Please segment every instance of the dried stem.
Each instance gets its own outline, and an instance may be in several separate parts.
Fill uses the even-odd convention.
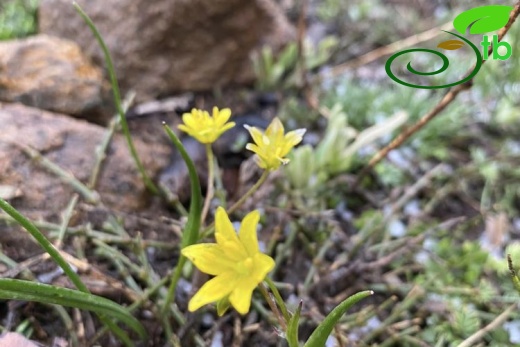
[[[512,312],[517,308],[517,304],[513,304],[507,308],[504,312],[497,317],[490,323],[483,328],[479,330],[458,345],[458,347],[468,347],[473,346],[486,335],[491,331],[497,328],[503,324],[509,317]]]

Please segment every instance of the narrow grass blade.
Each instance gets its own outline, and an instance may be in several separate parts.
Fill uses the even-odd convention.
[[[163,126],[170,139],[180,153],[187,166],[189,174],[191,189],[191,201],[187,224],[183,233],[182,246],[183,247],[194,244],[197,240],[201,222],[202,204],[202,196],[200,183],[195,166],[192,160],[189,156],[181,142],[169,126],[163,123]]]
[[[287,337],[286,337],[289,347],[299,347],[298,334],[299,320],[302,307],[303,303],[301,300],[300,303],[296,311],[292,317],[290,318],[287,329]]]
[[[34,224],[8,203],[4,200],[0,198],[0,208],[8,214],[33,236],[39,244],[63,270],[64,272],[74,285],[82,292],[89,294],[89,290],[72,268],[52,244],[39,230]],[[128,346],[133,346],[132,342],[123,330],[122,330],[113,322],[107,319],[102,314],[98,316],[102,322]]]
[[[126,324],[136,332],[142,338],[146,337],[146,332],[138,320],[128,313],[126,309],[119,305],[105,298],[75,290],[53,286],[45,284],[28,281],[13,279],[0,279],[0,299],[14,300],[31,301],[77,308],[94,312],[108,317],[117,319]]]
[[[202,204],[202,196],[200,183],[195,166],[192,160],[189,156],[181,142],[169,126],[163,123],[163,126],[170,139],[180,153],[187,166],[189,174],[191,189],[191,200],[188,218],[182,237],[181,248],[184,248],[197,242],[201,224]],[[172,276],[166,299],[163,306],[162,311],[163,316],[167,314],[168,308],[174,297],[176,287],[182,273],[182,269],[186,261],[186,257],[181,255]]]
[[[52,244],[39,230],[36,226],[17,210],[4,200],[0,198],[0,208],[3,210],[15,220],[34,237],[39,244],[53,259],[62,269],[76,287],[83,292],[88,292],[88,288],[83,283],[80,278]]]
[[[328,314],[320,325],[316,328],[307,341],[303,347],[324,347],[328,337],[332,331],[335,325],[346,311],[352,306],[356,303],[365,298],[373,294],[374,292],[369,290],[367,291],[359,292],[351,296],[345,300],[341,303]]]
[[[108,72],[110,77],[113,95],[115,105],[120,118],[120,122],[122,130],[127,142],[129,149],[139,171],[144,183],[148,190],[154,194],[158,194],[159,190],[146,173],[146,172],[133,143],[122,104],[120,93],[114,67],[110,53],[98,29],[90,18],[76,2],[73,2],[73,6],[89,27],[97,40],[103,52]]]

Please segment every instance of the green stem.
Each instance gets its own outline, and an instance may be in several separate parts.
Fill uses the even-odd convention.
[[[116,129],[118,122],[119,115],[117,113],[111,120],[100,144],[96,146],[95,153],[95,162],[87,186],[92,189],[95,189],[97,184],[98,180],[102,167],[102,165],[107,156],[106,153]],[[125,99],[122,106],[124,112],[126,113],[129,108],[133,102],[135,97],[135,92],[130,92]]]
[[[265,170],[259,180],[236,202],[227,210],[227,214],[229,215],[233,213],[236,210],[254,193],[263,185],[268,177],[270,172],[269,170]]]
[[[256,183],[234,204],[228,209],[227,214],[230,215],[235,211],[254,193],[263,185],[268,177],[270,172],[267,170],[265,170],[262,175]],[[200,233],[199,240],[210,236],[213,232],[214,226],[214,222],[205,229]]]
[[[206,144],[206,148],[208,164],[208,171],[207,190],[205,199],[203,207],[201,220],[203,224],[209,211],[211,201],[213,197],[214,191],[214,157],[212,149],[210,144]]]
[[[291,317],[283,300],[274,282],[268,277],[267,277],[263,280],[266,282],[270,289],[273,294],[276,301],[281,310],[286,323],[288,323]]]
[[[161,317],[162,315],[164,318],[168,311],[171,302],[173,301],[177,284],[182,274],[182,270],[187,259],[181,254],[178,262],[172,275],[170,285],[166,297],[164,304],[162,307]]]
[[[267,290],[267,289],[263,283],[261,283],[258,287],[266,300],[271,310],[276,317],[281,327],[284,332],[287,331],[287,326],[286,321],[282,315],[281,315],[275,302]]]
[[[112,59],[109,51],[101,35],[93,22],[89,17],[75,1],[73,4],[77,11],[90,28],[97,40],[104,54],[104,56],[111,82],[115,106],[120,118],[121,127],[127,142],[129,149],[143,180],[144,183],[148,190],[154,194],[158,194],[159,190],[146,173],[143,165],[139,157],[132,140],[124,111],[122,106],[119,88]]]

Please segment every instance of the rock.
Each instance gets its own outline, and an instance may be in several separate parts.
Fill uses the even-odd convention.
[[[2,185],[13,187],[22,192],[12,200],[18,208],[35,214],[39,219],[58,220],[61,213],[70,200],[74,191],[71,187],[36,160],[31,160],[22,148],[27,147],[33,148],[65,171],[70,173],[86,185],[94,167],[96,149],[106,134],[106,129],[85,121],[47,112],[17,104],[0,104],[0,181]],[[123,212],[134,212],[146,209],[149,204],[150,197],[147,193],[129,152],[124,137],[116,133],[107,151],[96,188],[104,207]],[[147,143],[134,136],[134,142],[148,174],[153,178],[169,163],[171,156],[171,147],[158,141],[154,143]]]
[[[102,106],[103,83],[102,70],[91,63],[81,51],[78,45],[71,41],[45,35],[40,35],[18,40],[0,42],[0,100],[8,102],[20,102],[26,105],[72,115],[98,116],[98,109]]]
[[[37,344],[30,340],[26,339],[23,335],[16,333],[9,332],[0,336],[0,347],[38,347],[38,344]]]
[[[110,49],[123,91],[136,89],[139,102],[175,92],[208,90],[229,84],[251,82],[252,76],[250,53],[264,43],[279,47],[294,37],[294,30],[273,0],[220,0],[216,1],[198,0],[159,0],[151,2],[146,0],[112,0],[108,10],[105,0],[78,1],[97,26]],[[104,65],[101,50],[87,26],[75,11],[69,0],[41,0],[39,10],[39,26],[41,32],[75,40],[100,66]]]

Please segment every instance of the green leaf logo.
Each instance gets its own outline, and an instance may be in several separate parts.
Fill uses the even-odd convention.
[[[483,34],[497,30],[505,26],[509,19],[509,14],[513,8],[512,6],[498,5],[489,5],[474,8],[466,11],[460,14],[454,19],[453,24],[455,29],[462,34],[465,34],[467,28],[470,28],[470,34]]]
[[[436,47],[441,48],[447,50],[457,50],[463,47],[465,43],[459,40],[448,40],[446,41],[442,42]]]

